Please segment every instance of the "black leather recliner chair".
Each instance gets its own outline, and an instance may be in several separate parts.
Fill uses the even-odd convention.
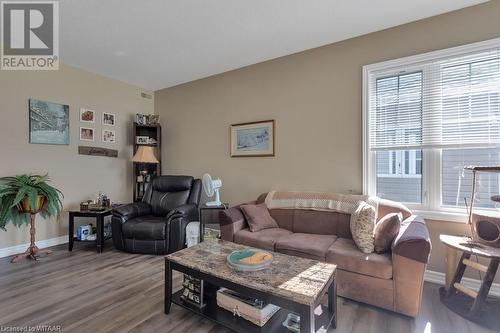
[[[118,207],[113,210],[112,221],[112,235],[115,248],[126,252],[148,254],[165,254],[175,252],[185,247],[185,235],[186,225],[191,221],[199,221],[198,205],[200,200],[201,188],[201,181],[190,176],[160,176],[154,178],[147,189],[142,201]]]

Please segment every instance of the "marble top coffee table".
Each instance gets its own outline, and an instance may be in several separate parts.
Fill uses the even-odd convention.
[[[165,261],[165,313],[168,314],[172,303],[182,306],[233,330],[239,332],[290,332],[281,325],[290,311],[300,315],[300,332],[326,332],[329,326],[336,327],[336,285],[335,280],[336,266],[328,263],[276,253],[271,266],[263,270],[255,272],[243,272],[235,271],[226,264],[226,256],[233,251],[244,249],[249,247],[230,242],[219,240],[208,240],[194,246],[166,256]],[[207,299],[207,305],[201,309],[191,307],[179,298],[182,291],[172,294],[172,269],[203,280],[210,285],[218,287],[224,287],[238,292],[246,296],[257,298],[283,308],[261,328],[241,318],[236,321],[231,312],[218,308],[215,299]],[[321,305],[321,299],[328,292],[328,308]]]

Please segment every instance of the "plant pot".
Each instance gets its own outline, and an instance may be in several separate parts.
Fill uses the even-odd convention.
[[[17,208],[20,213],[35,214],[43,210],[46,204],[47,199],[46,197],[42,195],[38,195],[36,201],[36,207],[32,208],[28,197],[24,197],[22,201],[17,205]]]

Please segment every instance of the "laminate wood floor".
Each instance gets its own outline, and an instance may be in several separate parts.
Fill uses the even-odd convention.
[[[0,259],[0,332],[5,331],[14,326],[60,325],[61,331],[74,333],[83,332],[99,333],[104,332],[174,332],[207,333],[218,332],[225,333],[229,331],[173,304],[170,316],[163,314],[164,261],[162,256],[137,255],[124,253],[114,250],[108,246],[102,254],[95,253],[94,248],[84,244],[76,244],[73,252],[68,252],[64,246],[53,247],[54,253],[36,262],[24,261],[11,265],[8,258]],[[338,328],[330,332],[407,332],[424,333],[451,332],[455,333],[468,332],[480,333],[491,332],[459,317],[445,308],[439,301],[438,286],[426,283],[424,287],[424,295],[421,313],[417,319],[413,319],[387,311],[338,297]],[[181,275],[176,273],[174,289],[180,288]]]

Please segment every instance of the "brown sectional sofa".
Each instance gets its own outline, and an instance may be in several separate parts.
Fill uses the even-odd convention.
[[[279,228],[266,229],[255,232],[250,231],[239,206],[233,207],[220,213],[222,239],[272,251],[334,263],[338,267],[337,276],[338,295],[387,309],[413,317],[417,316],[420,308],[424,274],[431,247],[428,231],[423,219],[414,215],[404,206],[395,202],[381,199],[378,204],[377,220],[390,212],[402,212],[404,220],[400,232],[393,242],[390,254],[365,254],[359,250],[352,239],[350,229],[350,215],[341,213],[298,209],[270,209],[270,215],[278,222]],[[255,203],[262,203],[266,197],[263,193]]]

